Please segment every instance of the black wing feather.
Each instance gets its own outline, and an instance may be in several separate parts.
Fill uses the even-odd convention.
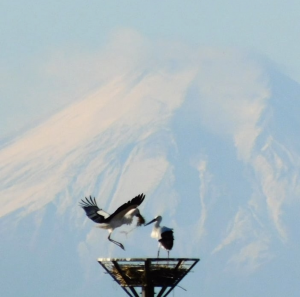
[[[166,250],[171,250],[173,246],[174,239],[173,232],[172,230],[168,230],[170,231],[166,231],[161,234],[161,239],[159,239],[159,241]]]
[[[108,220],[112,217],[119,213],[120,212],[126,210],[128,211],[132,209],[136,208],[142,203],[145,198],[145,195],[143,194],[141,194],[135,197],[131,200],[126,203],[125,203],[121,206],[108,218],[106,219]]]
[[[89,198],[85,197],[86,201],[82,200],[81,201],[79,205],[83,208],[89,218],[96,223],[102,223],[105,219],[106,218],[97,212],[101,210],[98,206],[96,202],[95,197],[94,199],[90,196]]]

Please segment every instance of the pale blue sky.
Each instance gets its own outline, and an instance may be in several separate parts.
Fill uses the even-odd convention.
[[[9,1],[1,0],[0,5],[0,72],[1,86],[0,137],[6,136],[33,120],[39,119],[64,103],[72,101],[75,96],[71,91],[74,86],[58,79],[49,78],[40,68],[54,53],[60,51],[94,53],[101,49],[110,33],[117,28],[132,28],[151,40],[163,39],[200,46],[225,47],[236,47],[254,51],[277,63],[282,70],[300,82],[300,43],[299,39],[300,25],[300,1],[256,1],[241,1],[237,0],[227,1],[167,1],[98,1]]]

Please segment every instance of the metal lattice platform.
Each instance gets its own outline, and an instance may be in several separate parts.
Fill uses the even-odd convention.
[[[144,297],[154,296],[154,292],[155,288],[159,288],[156,297],[166,297],[190,271],[198,263],[199,259],[193,258],[129,258],[125,259],[109,258],[99,258],[98,261],[106,271],[122,288],[129,296],[136,297],[140,295],[136,292],[136,288],[142,288],[143,296]]]

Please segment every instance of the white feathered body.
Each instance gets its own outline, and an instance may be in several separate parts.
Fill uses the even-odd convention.
[[[119,213],[115,216],[107,223],[102,223],[96,226],[99,227],[97,228],[112,230],[116,228],[120,227],[125,224],[128,225],[132,224],[132,223],[134,216],[137,216],[139,219],[140,213],[138,209],[132,209],[125,213],[125,214],[122,212]]]

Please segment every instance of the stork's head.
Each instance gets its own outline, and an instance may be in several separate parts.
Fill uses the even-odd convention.
[[[137,218],[137,226],[140,226],[145,224],[145,220],[144,218],[140,213],[139,209],[136,208],[135,210],[135,214],[134,214]]]
[[[162,221],[162,217],[160,215],[158,216],[151,221],[144,225],[146,226],[154,222],[156,222],[160,223]]]

